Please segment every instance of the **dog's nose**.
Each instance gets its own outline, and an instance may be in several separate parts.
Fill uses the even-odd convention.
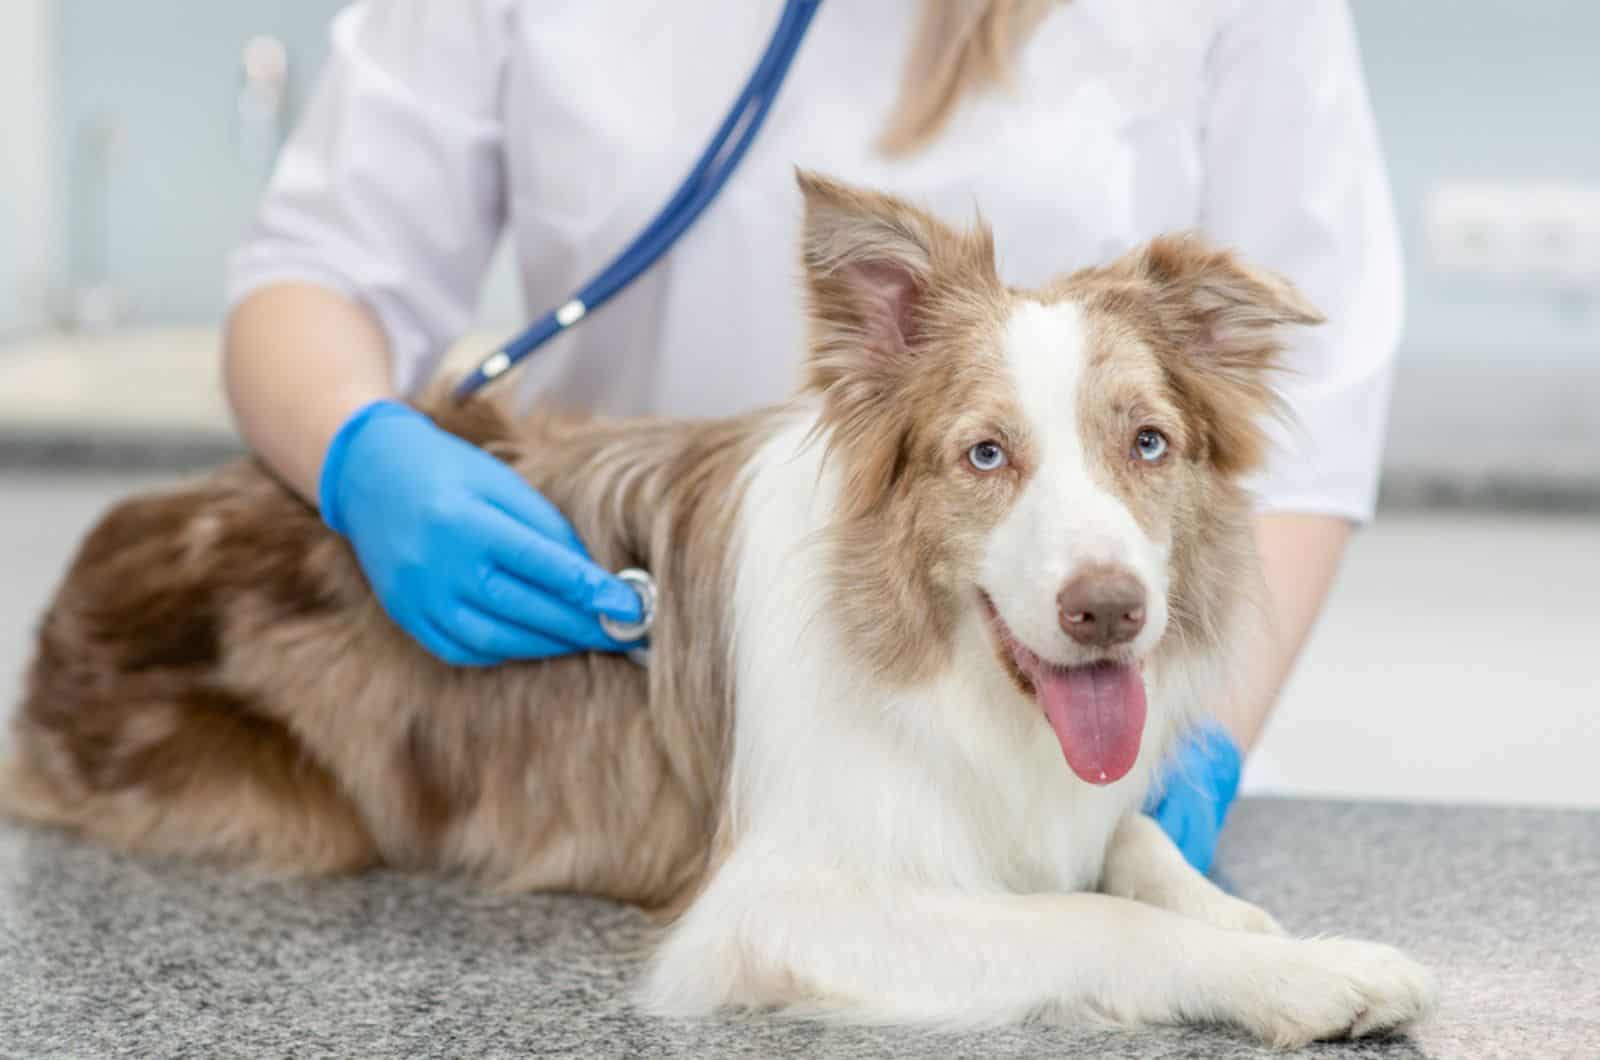
[[[1125,643],[1137,636],[1145,622],[1146,593],[1142,583],[1129,571],[1116,567],[1099,567],[1086,570],[1074,576],[1058,594],[1058,618],[1062,630],[1075,641],[1085,646],[1104,647]]]

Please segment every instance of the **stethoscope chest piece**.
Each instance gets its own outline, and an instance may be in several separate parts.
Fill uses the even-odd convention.
[[[641,641],[649,634],[655,618],[657,602],[657,592],[654,580],[648,572],[634,567],[618,571],[616,576],[636,593],[640,602],[640,618],[634,622],[620,622],[602,614],[598,620],[603,631],[614,640],[626,644]],[[648,660],[647,648],[639,647],[629,652],[630,658],[642,663]]]

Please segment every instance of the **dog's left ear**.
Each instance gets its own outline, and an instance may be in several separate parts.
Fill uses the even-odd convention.
[[[1168,346],[1167,369],[1182,402],[1190,406],[1202,428],[1210,461],[1225,474],[1241,474],[1258,466],[1267,455],[1263,419],[1285,413],[1272,376],[1280,368],[1287,327],[1324,323],[1324,316],[1292,283],[1277,274],[1249,265],[1232,252],[1216,247],[1193,235],[1162,236],[1113,265],[1112,269],[1137,278],[1156,314]]]
[[[811,333],[810,382],[824,394],[841,382],[890,386],[914,361],[923,342],[939,290],[996,284],[992,237],[981,223],[973,233],[958,233],[924,211],[891,196],[855,188],[800,170],[796,176],[804,198],[802,253],[808,296]]]

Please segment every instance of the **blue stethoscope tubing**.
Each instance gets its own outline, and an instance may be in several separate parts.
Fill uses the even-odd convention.
[[[779,90],[821,0],[787,0],[771,40],[751,76],[700,158],[670,199],[632,242],[608,265],[562,305],[544,315],[485,359],[455,387],[454,396],[459,402],[501,376],[556,335],[578,323],[648,270],[687,230],[722,189],[755,138]]]

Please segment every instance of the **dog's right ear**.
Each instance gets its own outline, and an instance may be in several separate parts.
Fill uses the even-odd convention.
[[[994,267],[992,238],[984,225],[969,235],[958,234],[926,212],[891,196],[850,187],[805,171],[796,172],[805,202],[802,255],[808,293],[811,335],[810,384],[824,394],[843,382],[888,387],[914,360],[929,318],[929,298],[942,281],[998,285]]]

